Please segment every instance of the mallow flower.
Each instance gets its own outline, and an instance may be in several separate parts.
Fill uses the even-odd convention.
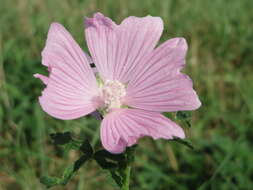
[[[191,80],[188,76],[180,72],[184,66],[187,49],[187,44],[184,38],[173,38],[156,47],[163,30],[163,21],[158,17],[147,16],[142,18],[132,16],[124,19],[119,26],[109,18],[100,13],[96,13],[93,18],[85,18],[85,34],[88,47],[91,57],[82,50],[63,26],[58,23],[52,23],[49,30],[45,47],[42,53],[42,64],[48,68],[49,76],[38,74],[33,75],[41,80],[46,86],[39,98],[39,102],[43,110],[55,118],[66,120],[79,118],[98,110],[103,114],[100,131],[100,135],[103,147],[111,153],[121,153],[128,147],[136,144],[138,139],[144,136],[149,136],[155,139],[164,138],[162,139],[184,138],[185,134],[181,127],[163,115],[162,112],[173,112],[183,110],[196,110],[201,104],[195,91]],[[91,62],[95,64],[95,70],[89,66]]]

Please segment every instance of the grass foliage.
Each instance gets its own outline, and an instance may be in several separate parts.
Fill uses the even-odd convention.
[[[99,134],[99,123],[91,117],[70,121],[60,121],[49,116],[41,110],[37,100],[43,86],[38,79],[32,78],[34,73],[47,73],[40,63],[41,59],[40,52],[44,46],[48,29],[51,22],[56,21],[62,23],[70,32],[86,51],[83,29],[83,16],[90,16],[95,12],[100,11],[119,23],[122,19],[130,15],[141,16],[150,15],[162,17],[166,25],[161,42],[172,37],[181,36],[186,38],[189,44],[189,50],[185,72],[191,76],[194,81],[195,88],[200,96],[203,106],[192,114],[192,128],[185,128],[188,138],[194,146],[194,151],[177,143],[160,140],[155,142],[148,138],[142,139],[137,149],[137,154],[133,172],[132,189],[141,190],[160,190],[175,189],[179,190],[196,189],[201,190],[216,189],[227,190],[252,189],[253,183],[252,141],[253,137],[253,72],[253,27],[252,0],[125,0],[75,0],[71,1],[55,0],[1,0],[0,5],[0,164],[0,189],[7,190],[16,190],[45,189],[39,182],[39,177],[48,174],[57,176],[66,165],[78,157],[78,153],[74,151],[67,155],[59,148],[52,145],[49,134],[53,132],[71,131],[77,138],[88,138],[94,147],[100,147]],[[95,163],[91,162],[80,170],[77,176],[66,187],[56,187],[52,189],[70,189],[81,190],[99,189],[108,190],[113,188],[112,184],[108,183],[108,174],[98,168]]]

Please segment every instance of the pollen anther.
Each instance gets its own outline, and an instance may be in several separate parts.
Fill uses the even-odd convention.
[[[100,89],[101,94],[101,98],[103,99],[105,106],[106,110],[108,111],[113,108],[120,108],[122,104],[122,99],[126,94],[126,92],[125,85],[120,82],[116,80],[106,80],[102,87]]]

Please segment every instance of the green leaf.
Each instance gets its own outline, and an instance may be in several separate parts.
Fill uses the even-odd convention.
[[[74,164],[71,165],[64,170],[63,175],[61,180],[61,184],[64,185],[66,185],[70,179],[74,174]]]
[[[66,185],[71,178],[73,177],[83,164],[93,156],[93,149],[88,141],[86,139],[83,143],[79,141],[72,139],[70,132],[67,132],[63,133],[58,133],[52,134],[50,135],[56,145],[64,145],[64,152],[67,153],[72,149],[82,151],[84,154],[77,160],[72,164],[66,168],[64,170],[61,178],[44,176],[40,180],[42,184],[47,185],[45,186],[49,188],[56,185]]]
[[[46,186],[48,188],[49,188],[56,185],[66,185],[69,181],[76,173],[80,168],[90,157],[86,156],[88,155],[84,155],[79,158],[79,159],[75,161],[76,162],[65,169],[61,178],[53,177],[43,176],[40,180],[40,182]]]
[[[113,154],[103,149],[98,151],[94,154],[94,158],[100,166],[104,169],[108,169],[110,172],[112,178],[119,187],[125,189],[124,187],[127,187],[129,184],[129,179],[131,167],[130,166],[134,159],[134,154],[136,146],[131,146],[133,147],[128,147],[124,153],[120,154]]]
[[[137,144],[130,147],[127,147],[126,151],[127,159],[127,163],[130,164],[133,162],[134,162],[135,155],[135,151],[138,145]]]
[[[102,150],[100,150],[95,153],[95,154],[101,156],[99,157],[104,157],[104,158],[113,160],[114,161],[121,161],[125,160],[125,156],[124,153],[120,154],[113,154],[109,152],[104,149]]]
[[[81,144],[80,149],[83,153],[90,157],[92,157],[93,153],[94,152],[92,147],[88,140],[86,140]]]
[[[74,150],[80,150],[80,148],[82,144],[80,141],[74,140],[72,139],[69,143],[68,145],[70,146],[67,148]]]
[[[122,165],[125,165],[126,161],[126,158],[124,154],[113,154],[103,149],[98,151],[94,154],[94,158],[100,166],[104,169],[111,169],[119,167]]]
[[[116,163],[109,161],[108,162],[105,158],[99,157],[99,156],[95,154],[94,157],[94,158],[100,167],[104,169],[112,169],[117,167],[118,165]]]
[[[46,186],[48,188],[52,187],[53,186],[58,185],[61,179],[56,177],[43,176],[40,178],[40,182]]]
[[[122,187],[123,183],[123,181],[122,176],[118,174],[119,173],[113,170],[110,171],[111,175],[111,176],[116,183],[119,187]]]
[[[88,155],[85,155],[81,156],[76,162],[75,160],[74,167],[73,171],[75,172],[80,169],[80,167],[90,158]]]

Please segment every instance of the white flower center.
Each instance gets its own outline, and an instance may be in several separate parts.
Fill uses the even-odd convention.
[[[122,104],[121,100],[126,94],[126,92],[125,85],[116,80],[106,80],[104,84],[101,88],[101,96],[103,100],[107,111],[108,111],[113,108],[120,108]]]

